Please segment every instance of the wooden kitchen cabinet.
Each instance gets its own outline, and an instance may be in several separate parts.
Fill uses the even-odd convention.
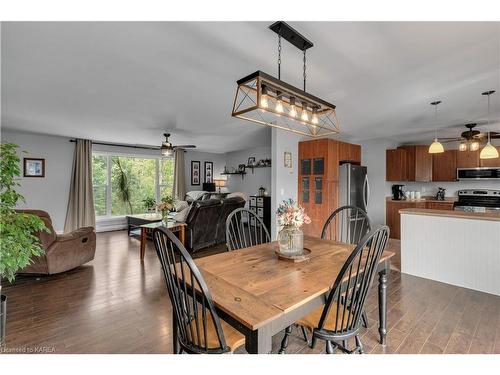
[[[339,158],[339,162],[348,162],[360,165],[361,163],[361,146],[359,145],[338,141]]]
[[[398,149],[386,150],[386,181],[407,181],[407,150],[400,148],[396,148]]]
[[[457,150],[447,150],[442,153],[432,154],[433,158],[432,181],[456,181],[457,155]]]
[[[496,158],[492,159],[480,159],[480,166],[483,167],[500,167],[500,158]],[[500,155],[500,146],[496,146],[496,148]]]
[[[406,146],[399,147],[406,150],[407,174],[407,181],[411,181],[428,182],[432,180],[432,154],[429,154],[427,145],[412,145]]]
[[[432,202],[427,202],[425,203],[425,207],[428,209],[447,210],[453,210],[454,202],[450,201],[446,201],[440,202],[434,201]]]
[[[478,167],[480,166],[480,162],[479,155],[480,151],[478,150],[476,151],[457,151],[456,156],[456,167],[459,168],[473,168]]]

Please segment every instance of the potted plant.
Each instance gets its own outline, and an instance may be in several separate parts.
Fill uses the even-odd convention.
[[[145,209],[149,212],[153,210],[155,208],[156,202],[154,198],[152,197],[148,197],[144,199],[143,198],[143,202],[142,200]]]
[[[17,144],[0,144],[0,294],[1,298],[0,311],[0,347],[5,343],[6,309],[7,297],[1,294],[2,287],[1,282],[3,278],[12,283],[18,270],[22,269],[28,265],[32,257],[42,255],[44,251],[36,234],[41,231],[49,232],[41,219],[34,215],[16,212],[15,207],[19,201],[24,201],[24,197],[15,190],[19,184],[18,180],[21,174],[20,165],[20,160],[16,153]]]

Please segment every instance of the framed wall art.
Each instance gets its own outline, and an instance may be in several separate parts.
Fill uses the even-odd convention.
[[[208,161],[204,162],[204,182],[207,183],[212,183],[213,181],[213,162],[206,162]]]
[[[39,158],[24,158],[23,161],[23,173],[24,177],[45,177],[45,159]]]
[[[284,167],[287,168],[292,168],[292,153],[290,152],[284,152]]]
[[[191,161],[191,185],[196,185],[194,186],[200,185],[200,165],[201,165],[200,161]]]

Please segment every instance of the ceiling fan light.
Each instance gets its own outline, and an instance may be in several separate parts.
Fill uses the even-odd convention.
[[[429,147],[429,148],[428,152],[432,154],[437,153],[442,153],[444,152],[444,148],[442,144],[439,142],[437,138],[435,138],[433,142]]]
[[[460,150],[458,151],[467,151],[467,142],[461,142],[458,149]]]
[[[478,141],[473,141],[469,143],[469,151],[475,151],[479,150],[480,146],[480,145]]]
[[[480,155],[480,159],[491,159],[498,158],[499,156],[498,150],[489,142],[488,142],[485,147],[481,150]]]

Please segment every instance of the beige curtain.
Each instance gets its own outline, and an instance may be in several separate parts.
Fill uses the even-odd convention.
[[[68,205],[64,231],[69,232],[82,227],[90,226],[95,227],[95,215],[93,199],[92,176],[92,142],[89,140],[77,139],[75,149],[73,161],[73,167]]]
[[[185,167],[184,150],[180,149],[176,149],[174,157],[174,176],[173,193],[173,197],[180,200],[184,200],[186,192],[185,173]]]

